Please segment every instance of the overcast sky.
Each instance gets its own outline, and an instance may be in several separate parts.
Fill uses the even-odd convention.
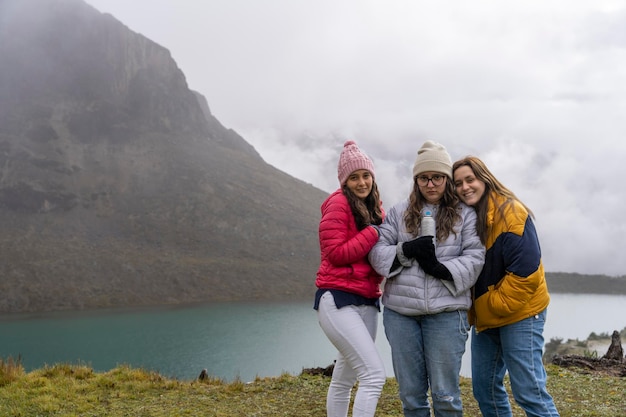
[[[329,193],[337,188],[337,160],[344,141],[351,138],[373,158],[384,204],[388,208],[408,196],[416,152],[427,138],[444,144],[454,161],[470,153],[483,159],[498,178],[534,210],[546,270],[626,276],[626,217],[623,212],[626,182],[626,2],[603,0],[450,1],[392,0],[86,0],[100,11],[110,13],[129,27],[167,48],[185,75],[190,88],[206,96],[213,114],[227,127],[235,130],[257,149],[266,162]]]

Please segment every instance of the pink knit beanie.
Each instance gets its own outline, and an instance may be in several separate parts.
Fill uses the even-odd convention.
[[[370,158],[360,150],[354,141],[349,140],[344,143],[344,147],[341,153],[338,164],[338,178],[341,188],[345,184],[350,174],[357,170],[364,169],[369,171],[374,179],[375,176],[373,164]]]

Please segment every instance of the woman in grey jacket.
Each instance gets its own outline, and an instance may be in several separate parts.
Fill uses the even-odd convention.
[[[428,393],[430,387],[433,408],[437,417],[462,416],[462,406],[459,383],[459,374],[469,330],[467,311],[471,304],[470,289],[476,281],[484,262],[485,249],[476,232],[476,212],[461,202],[455,196],[450,155],[442,145],[427,140],[418,152],[413,171],[414,186],[409,199],[392,207],[379,229],[380,239],[369,254],[369,260],[376,271],[387,278],[383,293],[383,321],[386,335],[391,347],[393,368],[398,384],[405,417],[430,417]],[[421,236],[422,221],[427,211],[435,218],[436,236]]]

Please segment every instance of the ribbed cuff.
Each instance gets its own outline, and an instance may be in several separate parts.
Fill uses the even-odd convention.
[[[397,244],[396,249],[396,254],[398,259],[403,266],[407,267],[411,267],[412,265],[412,259],[406,257],[403,252],[403,248],[402,247],[404,242],[401,242]]]

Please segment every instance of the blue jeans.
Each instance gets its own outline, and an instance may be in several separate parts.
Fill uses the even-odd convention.
[[[430,406],[428,398],[428,390],[430,386],[433,407],[436,417],[459,417],[463,415],[459,379],[462,358],[470,329],[465,310],[418,316],[405,316],[385,307],[383,317],[384,329],[391,347],[393,368],[399,387],[400,396],[405,417],[430,417]]]
[[[473,392],[484,417],[511,417],[512,413],[507,392],[504,387],[503,381],[506,371],[508,370],[513,396],[518,405],[524,410],[529,417],[549,417],[559,416],[553,401],[546,388],[547,375],[542,361],[543,343],[544,345],[543,331],[547,313],[545,309],[540,314],[512,324],[472,334],[471,348],[472,358],[472,374]]]

